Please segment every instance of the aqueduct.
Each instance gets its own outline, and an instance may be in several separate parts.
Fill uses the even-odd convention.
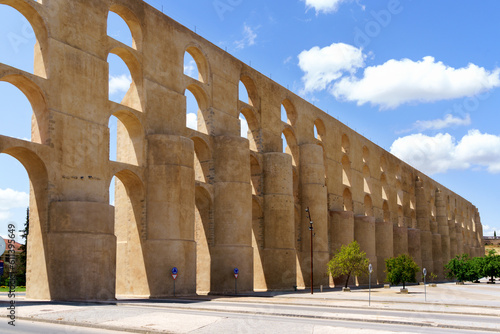
[[[408,252],[421,265],[443,277],[443,264],[457,254],[483,255],[482,230],[478,210],[469,202],[403,162],[343,124],[140,0],[0,0],[0,4],[12,6],[27,18],[36,34],[34,74],[0,63],[0,80],[13,84],[27,96],[33,109],[31,142],[0,135],[0,152],[13,156],[25,166],[30,178],[30,223],[27,295],[28,299],[81,300],[112,299],[116,296],[160,297],[173,294],[172,267],[178,267],[177,294],[222,293],[234,290],[233,268],[239,268],[238,288],[242,291],[275,290],[308,286],[310,244],[306,206],[312,211],[315,229],[314,250],[315,285],[335,285],[326,273],[326,263],[341,245],[357,240],[374,266],[373,283],[384,281],[384,258]],[[108,54],[118,55],[128,67],[133,81],[121,104],[108,99]],[[108,12],[117,13],[129,26],[134,41],[130,47],[106,35]],[[197,131],[186,127],[186,89],[195,96],[199,106]],[[108,123],[111,116],[118,118],[118,150],[116,161],[109,160],[110,138]],[[194,58],[199,72],[198,81],[184,74],[183,64],[186,53]],[[240,136],[240,113],[249,121],[248,139]],[[115,175],[115,206],[109,204],[109,184]],[[248,93],[248,102],[240,99],[237,86],[242,82]],[[286,109],[287,120],[281,120],[281,108]]]

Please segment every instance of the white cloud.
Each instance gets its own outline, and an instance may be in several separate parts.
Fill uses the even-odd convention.
[[[471,124],[471,119],[469,114],[465,114],[464,118],[456,117],[450,114],[448,114],[442,119],[429,120],[423,121],[419,120],[414,124],[414,128],[422,131],[430,129],[437,130],[445,128],[452,126],[465,126]]]
[[[299,66],[305,74],[302,79],[305,85],[304,91],[309,92],[317,90],[325,90],[330,83],[339,78],[346,72],[353,74],[359,68],[365,66],[364,61],[367,56],[363,54],[362,50],[350,45],[342,43],[334,43],[329,46],[322,48],[316,46],[307,51],[305,50],[299,54]]]
[[[381,109],[392,109],[406,103],[429,102],[472,96],[496,87],[500,86],[500,69],[489,71],[470,63],[467,67],[455,69],[437,61],[432,57],[428,56],[417,62],[408,59],[396,60],[392,59],[381,65],[368,67],[364,71],[364,76],[360,79],[354,76],[337,81],[331,89],[331,93],[338,99],[348,101],[356,101],[359,106],[368,103],[380,106]]]
[[[184,64],[184,74],[188,76],[193,78],[198,79],[198,75],[196,62],[192,59],[186,64]]]
[[[0,189],[0,221],[9,219],[12,215],[10,211],[16,208],[28,207],[29,203],[29,194],[25,193],[26,192],[21,192],[7,188],[8,189]]]
[[[234,42],[236,46],[237,47],[235,48],[240,50],[245,48],[245,47],[254,45],[257,37],[257,35],[251,27],[246,24],[244,24],[244,29],[243,33],[244,37],[242,40],[236,41]]]
[[[428,174],[443,173],[449,170],[456,169],[466,169],[480,167],[486,167],[490,173],[500,173],[500,136],[479,133],[481,132],[477,130],[470,130],[458,143],[449,133],[444,134],[440,133],[433,137],[420,134],[415,134],[396,139],[390,149],[391,153],[423,172]]]
[[[497,232],[497,236],[499,236],[500,234],[500,230],[495,227],[492,227],[488,225],[482,225],[483,231],[483,235],[486,236],[493,236],[495,231]]]
[[[186,116],[186,126],[191,129],[197,130],[197,114],[191,113],[187,113]]]
[[[326,13],[336,12],[341,4],[344,3],[350,2],[353,0],[304,0],[308,8],[313,8],[315,9],[317,14],[321,12]]]
[[[109,85],[109,94],[111,95],[120,92],[127,92],[129,89],[132,82],[132,80],[131,76],[126,74],[121,74],[123,75],[115,76],[110,76]]]

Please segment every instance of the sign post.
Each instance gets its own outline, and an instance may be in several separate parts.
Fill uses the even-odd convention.
[[[173,293],[175,298],[175,282],[178,275],[178,269],[175,267],[173,267],[171,271],[173,273],[171,274],[174,281],[173,284],[174,284],[173,287]]]
[[[235,294],[237,294],[237,279],[239,275],[239,271],[238,268],[234,268],[234,269],[233,273],[234,271],[235,285]]]
[[[424,282],[424,299],[426,302],[426,276],[427,272],[426,268],[423,268]]]
[[[372,264],[370,263],[368,267],[369,275],[369,307],[371,304],[371,274],[373,270]]]

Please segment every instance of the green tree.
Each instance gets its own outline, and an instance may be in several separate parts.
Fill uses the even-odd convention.
[[[21,245],[20,248],[21,252],[19,258],[19,263],[17,266],[17,284],[21,286],[26,286],[26,278],[27,256],[27,252],[28,242],[27,237],[29,233],[29,206],[26,213],[26,219],[24,227],[24,230],[20,231],[22,232],[21,236],[24,241],[24,245]]]
[[[347,245],[343,245],[341,248],[328,263],[328,272],[335,278],[343,276],[346,276],[345,287],[347,288],[349,280],[351,276],[362,276],[367,274],[369,262],[365,252],[361,251],[360,247],[356,240]]]
[[[482,269],[481,274],[486,277],[490,277],[490,280],[493,284],[494,280],[494,277],[500,277],[500,255],[497,255],[495,250],[493,249],[489,251],[489,253],[483,258],[482,259]]]
[[[416,273],[420,271],[419,266],[415,262],[412,257],[406,254],[402,254],[397,257],[390,258],[385,260],[386,264],[387,280],[393,285],[398,285],[399,283],[403,283],[403,290],[405,287],[406,282],[416,282]]]
[[[484,258],[485,257],[475,257],[470,259],[469,270],[467,274],[467,280],[475,283],[479,283],[479,278],[483,277]]]
[[[494,238],[495,240],[497,236],[496,235],[496,229],[494,232]]]
[[[445,269],[447,270],[446,277],[450,279],[456,278],[459,282],[470,281],[474,281],[481,277],[481,271],[483,270],[477,269],[479,264],[481,266],[481,260],[474,260],[470,258],[468,254],[463,254],[459,255],[452,259],[445,265]]]

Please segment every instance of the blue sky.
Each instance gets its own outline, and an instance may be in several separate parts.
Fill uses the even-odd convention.
[[[240,0],[149,0],[148,3],[277,82],[298,94],[381,146],[470,201],[479,208],[486,236],[500,230],[496,207],[500,204],[497,190],[500,186],[500,63],[500,45],[498,41],[500,2],[492,0],[481,1],[349,0],[290,0],[286,1]],[[34,35],[26,21],[7,6],[0,5],[0,61],[32,72]],[[0,234],[5,235],[7,222],[14,221],[23,226],[27,202],[28,180],[23,167],[14,159],[2,154],[0,158]],[[20,92],[8,84],[0,82],[0,99],[8,102],[0,104],[0,133],[28,139],[31,108]],[[110,99],[120,101],[130,82],[128,70],[122,62],[110,56]],[[129,32],[120,20],[110,16],[108,34],[129,44]],[[188,126],[195,127],[196,104],[188,93]],[[185,64],[186,74],[194,73],[188,58]],[[117,126],[113,119],[109,124],[112,130]]]

